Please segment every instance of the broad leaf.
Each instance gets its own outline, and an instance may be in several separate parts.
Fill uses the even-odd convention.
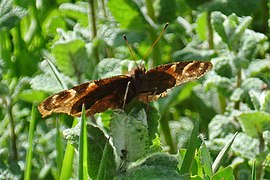
[[[270,130],[270,114],[264,112],[258,111],[251,111],[249,112],[243,113],[241,114],[237,117],[244,132],[248,134],[249,136],[258,138],[258,137],[262,135],[263,131]]]

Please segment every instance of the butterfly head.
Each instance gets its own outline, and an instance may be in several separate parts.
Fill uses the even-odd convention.
[[[134,71],[135,80],[136,79],[142,79],[146,71],[147,70],[143,67],[141,68],[136,68]]]

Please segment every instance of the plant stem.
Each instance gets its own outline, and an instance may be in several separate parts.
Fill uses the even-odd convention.
[[[226,110],[226,101],[224,97],[224,96],[219,93],[218,95],[220,107],[221,112],[219,113],[223,114],[224,114],[224,113]]]
[[[261,3],[261,7],[262,17],[261,15],[262,19],[262,26],[261,28],[262,32],[267,33],[268,31],[268,25],[269,13],[268,0],[262,0]]]
[[[106,10],[105,6],[106,7],[104,0],[101,0],[101,4],[103,13],[103,16],[106,20],[107,17]]]
[[[89,17],[92,19],[89,19],[90,21],[89,25],[90,23],[92,26],[92,42],[97,36],[97,30],[96,21],[95,4],[95,0],[89,0],[89,5],[90,9],[89,14],[90,12]],[[95,63],[93,64],[97,64],[99,61],[99,53],[98,46],[93,46],[93,56],[95,60]]]
[[[149,66],[151,67],[161,64],[161,49],[159,45],[159,44],[158,42],[155,46],[154,48],[153,46],[152,55],[152,60],[148,62]],[[150,36],[150,40],[153,44],[157,38],[157,36],[155,30],[152,28],[150,28],[148,32]]]
[[[177,153],[175,151],[175,149],[172,138],[168,122],[169,122],[167,118],[163,116],[162,115],[160,122],[161,128],[163,132],[165,140],[167,144],[167,146],[168,144],[170,148],[169,152],[173,154],[173,153]]]
[[[12,160],[17,161],[18,159],[17,151],[16,140],[17,138],[15,132],[15,128],[13,116],[12,111],[12,106],[10,105],[8,105],[8,113],[9,119],[10,129],[11,145],[11,156]]]
[[[265,148],[265,142],[263,137],[261,133],[259,135],[259,154],[260,154],[264,157],[260,157],[260,159],[257,164],[256,169],[256,177],[257,179],[261,179],[264,169],[263,171],[263,164],[262,164],[264,160],[266,157],[264,150]]]
[[[161,49],[158,43],[157,43],[153,49],[152,52],[152,60],[148,62],[150,68],[156,65],[161,64]],[[152,20],[154,22],[156,22],[155,13],[154,15],[153,1],[151,0],[146,0],[146,4],[147,14]],[[150,39],[150,40],[153,44],[157,38],[157,35],[154,28],[150,27],[148,31]]]
[[[241,69],[240,69],[237,75],[236,89],[237,87],[238,89],[241,85],[242,80],[241,79],[242,73]],[[239,110],[240,106],[240,101],[236,101],[238,102],[235,102],[234,107],[234,109]]]
[[[207,29],[208,29],[207,33],[208,43],[209,49],[214,49],[213,33],[213,31],[211,23],[211,12],[208,11],[207,14]]]
[[[151,0],[146,0],[145,2],[146,4],[147,14],[152,20],[152,21],[156,23],[156,18],[155,17],[153,5],[153,1]]]

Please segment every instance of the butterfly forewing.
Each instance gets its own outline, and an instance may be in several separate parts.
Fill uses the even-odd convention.
[[[162,65],[152,69],[146,72],[146,75],[152,72],[153,71],[158,71],[165,72],[173,76],[174,77],[176,81],[175,86],[177,86],[186,82],[194,80],[199,78],[202,76],[212,68],[212,64],[211,62],[193,61],[190,61],[186,62],[177,62],[169,64]]]
[[[100,112],[102,112],[110,108],[112,109],[121,108],[123,103],[124,95],[127,84],[130,80],[129,76],[122,75],[120,76],[116,76],[109,78],[92,81],[88,83],[85,83],[67,90],[60,92],[46,99],[40,104],[39,104],[38,108],[43,118],[53,113],[65,113],[74,116],[80,116],[81,112],[82,104],[85,104],[86,114],[91,115]]]
[[[167,95],[166,90],[174,87],[184,83],[190,81],[200,78],[202,76],[212,68],[212,63],[210,62],[194,61],[191,61],[187,62],[177,62],[169,64],[158,66],[146,72],[145,77],[144,87],[146,87],[146,89],[142,89],[141,93],[137,97],[139,100],[147,103],[148,102],[157,100],[159,97],[163,97]],[[148,89],[149,91],[145,90]]]

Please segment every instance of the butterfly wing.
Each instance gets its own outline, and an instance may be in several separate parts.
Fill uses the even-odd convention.
[[[163,97],[167,95],[166,90],[174,87],[184,83],[190,81],[200,78],[202,76],[212,68],[211,62],[193,61],[186,62],[177,62],[169,64],[158,66],[146,72],[144,77],[145,81],[143,82],[140,94],[137,97],[140,101],[148,103],[148,102],[157,100],[159,97]]]
[[[54,113],[65,113],[74,116],[80,116],[83,104],[85,105],[86,115],[92,115],[99,112],[102,112],[108,109],[112,109],[121,108],[124,100],[124,96],[127,84],[130,80],[129,76],[122,75],[120,76],[116,76],[104,79],[96,80],[76,86],[68,90],[63,91],[51,96],[43,101],[43,102],[39,104],[38,108],[43,118]]]

